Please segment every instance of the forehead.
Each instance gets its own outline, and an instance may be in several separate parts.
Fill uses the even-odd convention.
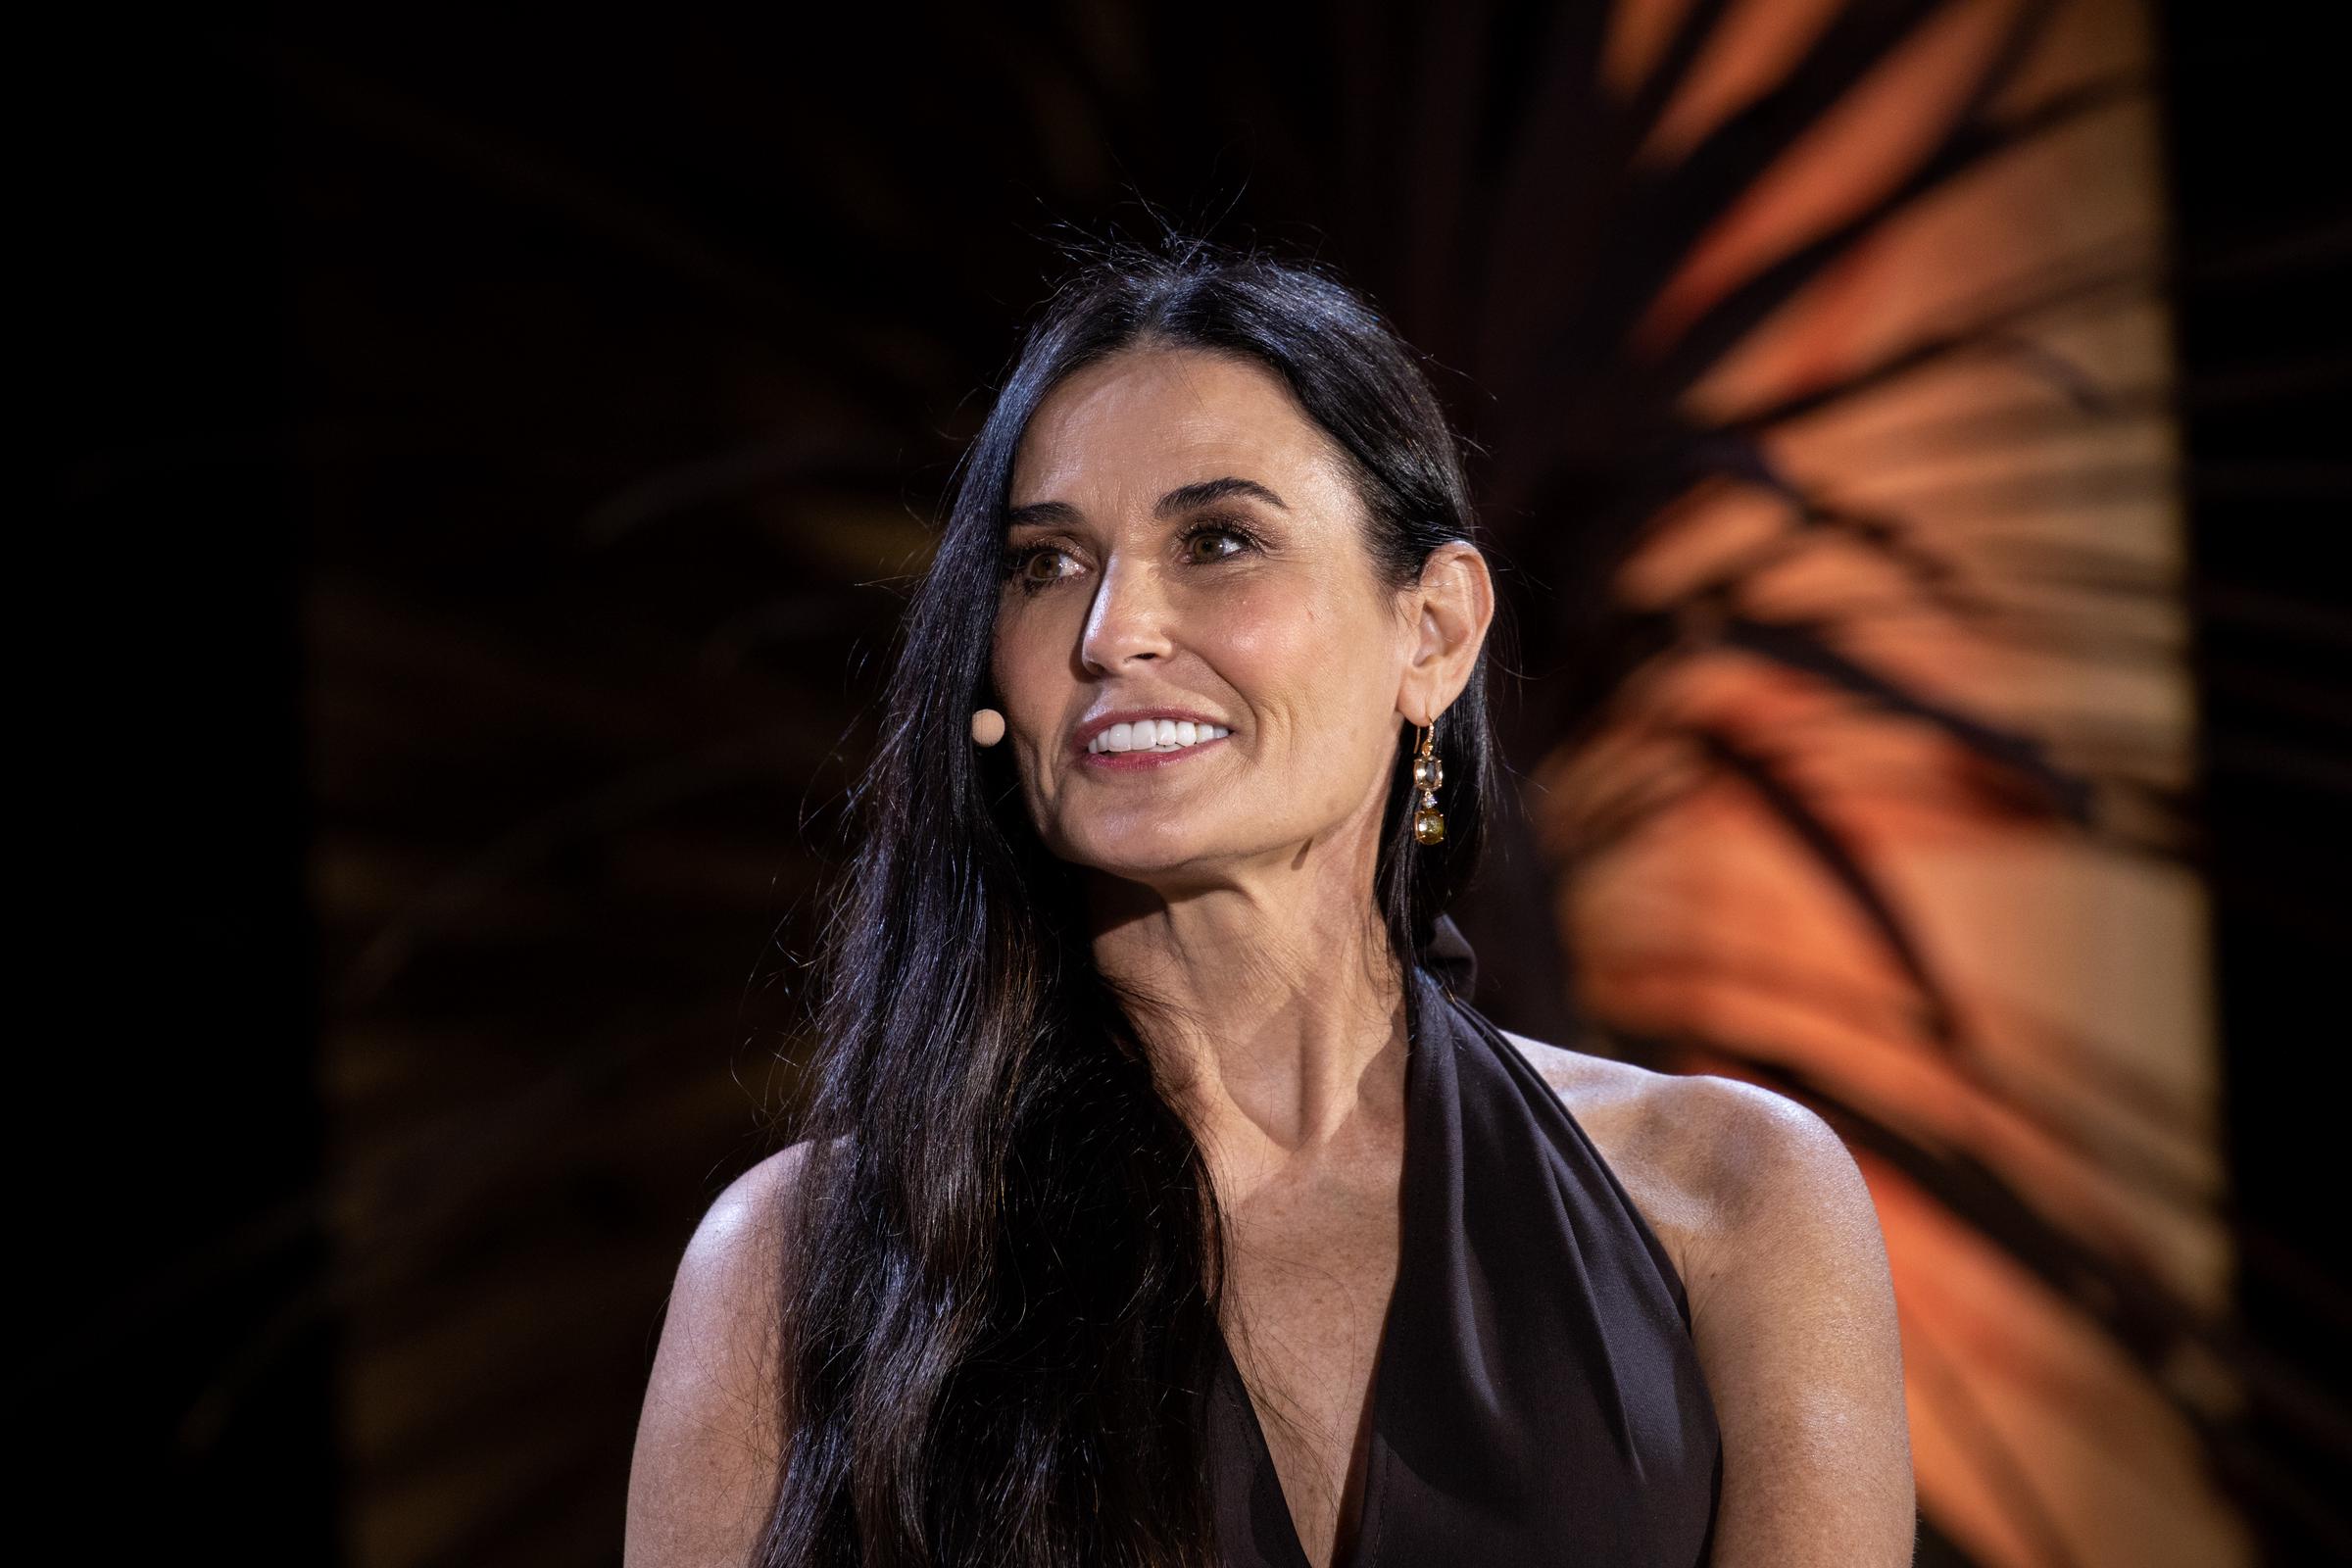
[[[1033,416],[1016,452],[1009,491],[1011,505],[1073,497],[1080,491],[1160,490],[1228,473],[1260,480],[1292,503],[1345,504],[1345,475],[1337,447],[1305,412],[1276,373],[1250,358],[1188,349],[1132,350],[1074,372],[1051,392]]]

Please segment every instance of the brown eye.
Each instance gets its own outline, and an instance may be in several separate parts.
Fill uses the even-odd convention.
[[[1216,551],[1204,556],[1196,554],[1192,557],[1195,564],[1210,564],[1229,559],[1254,547],[1255,542],[1247,531],[1228,523],[1206,522],[1187,530],[1182,537],[1188,551],[1200,539],[1222,537],[1235,541],[1238,548],[1227,551]]]
[[[1067,574],[1056,570],[1039,574],[1030,569],[1039,559],[1053,560],[1065,554],[1054,545],[1036,545],[1008,553],[1006,560],[1006,574],[1014,579],[1025,592],[1035,593]]]

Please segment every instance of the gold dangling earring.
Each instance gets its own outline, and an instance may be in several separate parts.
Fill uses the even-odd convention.
[[[1437,808],[1436,788],[1443,783],[1442,760],[1434,754],[1434,723],[1424,729],[1412,763],[1414,786],[1421,791],[1420,804],[1412,821],[1416,841],[1425,846],[1442,843],[1445,835],[1445,817]]]

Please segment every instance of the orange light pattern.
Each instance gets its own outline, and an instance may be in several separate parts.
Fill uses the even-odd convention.
[[[1560,897],[1581,1003],[1603,1023],[1686,1044],[1685,1067],[1743,1077],[1784,1066],[1927,1148],[1980,1160],[2036,1215],[2201,1316],[2227,1312],[2234,1259],[2224,1228],[2204,893],[2178,861],[2132,849],[2140,821],[2128,789],[2097,800],[2089,829],[1987,809],[1982,760],[1941,730],[1709,639],[1700,625],[1687,650],[1630,684],[1597,738],[1546,760],[1532,791],[1550,849],[1576,863]],[[2145,286],[2021,315],[1992,348],[1941,358],[1764,435],[1768,457],[1805,494],[1829,499],[1841,520],[1804,522],[1782,496],[1724,482],[1660,519],[1617,583],[1627,604],[1659,607],[1731,564],[1778,554],[1739,589],[1736,612],[1834,623],[1840,653],[2046,745],[2052,758],[2159,788],[2187,782],[2193,724],[2178,586],[2183,557],[2165,308]],[[2234,1393],[2211,1367],[2179,1363],[2153,1378],[2104,1331],[2097,1281],[2060,1291],[1902,1171],[1857,1150],[1879,1203],[1898,1292],[1920,1504],[1935,1526],[1986,1565],[2228,1565],[2251,1560],[2249,1536],[2204,1470],[2182,1401],[2220,1412]],[[1687,415],[1723,423],[1842,378],[2089,262],[2154,255],[2164,227],[2154,106],[2145,94],[2127,93],[1914,204],[1751,337],[1690,394]],[[1638,322],[1637,343],[1663,355],[1700,308],[1905,179],[2021,6],[1988,0],[1939,17],[1729,211]],[[1738,3],[1642,153],[1666,163],[1774,82],[1835,9],[1835,0]],[[1993,111],[2017,117],[2151,66],[2146,17],[2119,0],[2062,6]],[[1692,759],[1700,731],[1767,761],[1857,858],[1910,946],[1896,946],[1744,778]],[[1620,5],[1607,69],[1621,93],[1642,80],[1681,4]],[[2157,592],[2089,598],[2041,569],[2094,551]],[[1883,522],[1952,569],[1932,581],[1856,539],[1854,519]],[[1642,789],[1638,827],[1609,828]]]

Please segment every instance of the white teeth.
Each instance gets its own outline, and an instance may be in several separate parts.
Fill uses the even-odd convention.
[[[1094,754],[1146,750],[1165,752],[1179,750],[1210,740],[1228,736],[1231,732],[1228,727],[1168,719],[1114,724],[1089,742],[1088,752]]]

